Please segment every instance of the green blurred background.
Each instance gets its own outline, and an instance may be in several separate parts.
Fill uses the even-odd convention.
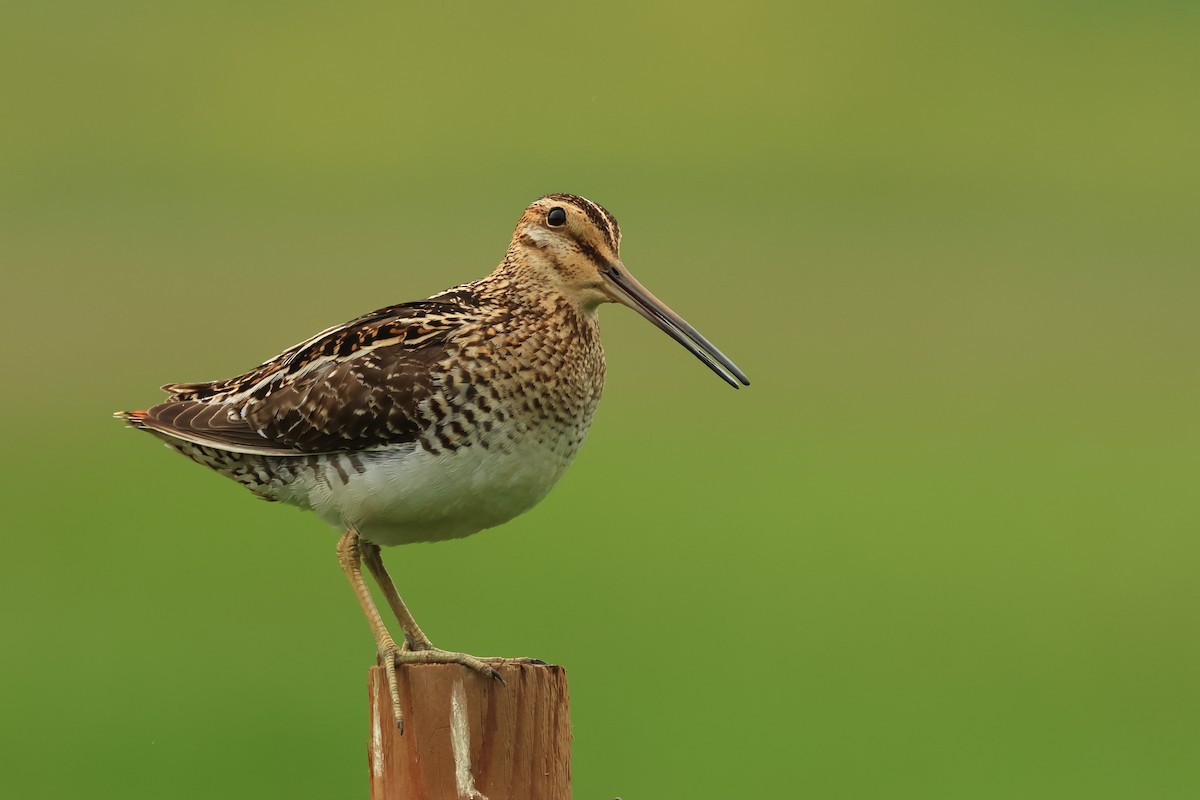
[[[331,323],[484,275],[498,261],[523,206],[546,191],[578,192],[605,204],[623,222],[625,261],[643,281],[736,359],[755,384],[736,393],[632,312],[604,309],[610,381],[588,444],[557,490],[528,516],[472,539],[385,553],[422,625],[442,647],[552,659],[570,670],[578,800],[689,798],[1191,798],[1200,794],[1198,303],[1200,296],[1200,5],[1182,2],[861,3],[537,4],[475,10],[391,3],[7,3],[0,32],[0,257],[6,364],[2,402],[5,540],[0,575],[3,632],[0,796],[10,797],[365,797],[366,675],[372,640],[334,559],[335,533],[310,515],[263,503],[107,417],[157,401],[159,383],[233,375]]]

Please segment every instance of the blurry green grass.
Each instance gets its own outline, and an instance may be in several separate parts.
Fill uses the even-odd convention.
[[[755,385],[736,394],[631,312],[602,310],[611,375],[591,439],[559,488],[526,518],[462,542],[400,548],[385,554],[422,624],[438,644],[483,653],[533,655],[566,664],[572,685],[576,797],[1192,797],[1200,785],[1196,639],[1198,339],[1195,316],[1200,107],[1194,96],[1196,12],[1184,4],[872,4],[827,8],[605,8],[463,13],[430,9],[42,4],[15,12],[0,31],[0,69],[10,110],[0,131],[1,332],[11,344],[2,417],[6,552],[1,564],[4,796],[199,797],[345,796],[363,791],[365,678],[372,643],[333,557],[334,532],[302,513],[262,503],[106,417],[156,400],[158,383],[230,375],[350,315],[481,276],[497,261],[523,205],[546,191],[582,191],[621,218],[630,269],[740,363]]]

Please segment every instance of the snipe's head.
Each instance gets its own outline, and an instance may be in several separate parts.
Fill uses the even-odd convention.
[[[734,388],[749,384],[749,380],[737,366],[694,328],[641,285],[629,272],[620,259],[621,232],[615,217],[600,205],[581,197],[567,194],[551,194],[540,198],[527,208],[517,225],[506,259],[506,265],[518,268],[524,277],[562,294],[582,308],[593,312],[601,303],[616,302],[632,308],[671,336]]]

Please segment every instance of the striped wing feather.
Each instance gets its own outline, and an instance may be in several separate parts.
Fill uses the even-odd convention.
[[[199,444],[239,452],[291,456],[367,449],[416,441],[424,427],[422,403],[436,391],[438,367],[454,334],[471,319],[466,304],[430,301],[385,308],[323,332],[244,375],[229,380],[164,386],[172,395],[170,400],[128,419],[136,425]]]

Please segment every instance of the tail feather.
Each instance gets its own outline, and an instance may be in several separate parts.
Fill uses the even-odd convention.
[[[239,416],[229,413],[226,408],[218,404],[208,404],[197,401],[177,400],[164,403],[147,410],[123,411],[113,413],[115,417],[124,421],[134,428],[151,432],[173,445],[178,441],[234,453],[260,455],[291,456],[314,455],[273,441],[260,434]]]
[[[135,428],[143,429],[147,427],[145,422],[149,413],[145,410],[136,410],[134,411],[122,411],[114,412],[114,417],[125,421]]]

